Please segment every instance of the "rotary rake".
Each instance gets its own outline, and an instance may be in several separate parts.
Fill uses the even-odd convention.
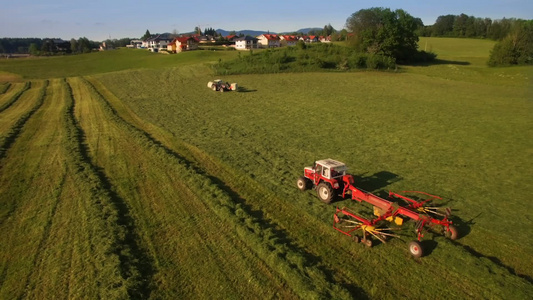
[[[417,258],[423,256],[423,250],[421,240],[424,236],[424,232],[430,229],[442,233],[453,241],[459,236],[457,230],[449,219],[451,212],[450,208],[443,209],[437,206],[430,206],[431,201],[436,199],[443,200],[440,197],[419,191],[406,191],[399,193],[389,192],[389,201],[354,186],[354,180],[352,175],[346,174],[347,169],[344,163],[330,159],[316,161],[314,166],[305,168],[304,175],[298,179],[297,185],[300,190],[306,190],[312,183],[321,199],[324,203],[329,203],[337,196],[342,196],[343,199],[350,195],[353,200],[368,203],[373,206],[376,218],[369,220],[359,216],[345,207],[341,209],[337,208],[334,215],[333,227],[340,232],[351,237],[356,241],[371,247],[373,244],[372,239],[376,239],[385,244],[388,237],[399,237],[392,231],[401,229],[398,227],[392,228],[383,226],[388,222],[399,226],[403,225],[405,219],[415,220],[415,230],[418,240],[410,242],[408,248],[411,254]]]

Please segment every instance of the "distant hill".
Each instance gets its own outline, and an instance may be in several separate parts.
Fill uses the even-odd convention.
[[[262,34],[268,34],[266,33],[275,34],[283,34],[281,33],[274,32],[270,31],[252,30],[240,30],[234,32],[238,35],[242,34],[243,35],[258,36]],[[304,34],[308,34],[309,31],[314,30],[321,30],[324,28],[315,27],[313,28],[304,28],[294,31],[286,31],[283,33],[287,33],[298,32]],[[231,31],[230,31],[223,29],[216,29],[215,31],[223,36],[229,36]],[[190,34],[194,34],[194,32],[190,32],[186,33],[180,33],[185,35]]]
[[[238,30],[240,31],[235,31],[237,35],[244,34],[242,35],[258,36],[262,34],[270,33],[273,34],[277,34],[274,32],[265,31],[249,30]],[[217,29],[216,32],[222,34],[220,35],[225,36],[229,35],[230,31],[225,30],[221,29]]]
[[[299,32],[303,34],[308,34],[308,32],[313,31],[311,30],[320,31],[324,29],[322,28],[316,27],[314,28],[305,28],[297,30],[296,32]]]

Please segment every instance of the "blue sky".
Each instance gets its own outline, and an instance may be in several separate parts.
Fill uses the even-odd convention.
[[[463,13],[477,17],[487,17],[492,19],[511,18],[533,19],[533,0],[442,0],[438,1],[426,0],[389,1],[369,0],[307,0],[303,1],[279,0],[266,1],[242,0],[183,1],[179,0],[47,0],[0,0],[0,37],[56,37],[67,39],[85,37],[99,42],[108,38],[141,37],[147,29],[152,33],[174,32],[182,33],[192,31],[196,26],[230,30],[267,30],[274,32],[295,31],[301,28],[320,27],[330,24],[336,29],[342,29],[348,17],[357,10],[374,7],[383,7],[393,9],[403,9],[413,16],[421,19],[427,25],[432,25],[439,15],[453,14],[457,15]]]

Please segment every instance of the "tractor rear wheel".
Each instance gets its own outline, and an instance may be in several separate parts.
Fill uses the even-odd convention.
[[[308,189],[310,184],[310,180],[303,176],[302,176],[297,179],[297,186],[299,190],[304,191]]]
[[[331,203],[331,202],[333,199],[333,192],[329,184],[323,182],[318,185],[317,190],[318,197],[319,197],[321,201],[327,204]]]
[[[458,232],[456,227],[452,225],[451,225],[447,228],[450,229],[445,231],[445,236],[450,239],[452,240],[456,240],[458,237]]]
[[[417,241],[411,241],[408,246],[409,251],[415,258],[419,258],[423,256],[423,249],[421,243]]]

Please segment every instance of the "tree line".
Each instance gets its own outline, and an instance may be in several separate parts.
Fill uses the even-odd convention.
[[[507,36],[513,29],[521,24],[524,20],[512,18],[505,18],[498,20],[493,20],[489,18],[482,18],[465,15],[467,14],[453,15],[452,14],[439,16],[434,24],[429,26],[420,26],[417,31],[419,36],[430,37],[449,37],[472,38],[486,38],[496,40],[501,40]]]
[[[100,42],[92,41],[85,37],[81,37],[77,39],[72,38],[69,42],[58,38],[0,38],[0,53],[15,54],[48,55],[74,54],[87,53],[99,48]],[[130,44],[131,38],[123,38],[121,39],[109,39],[104,41],[108,47],[116,48],[123,47]]]

